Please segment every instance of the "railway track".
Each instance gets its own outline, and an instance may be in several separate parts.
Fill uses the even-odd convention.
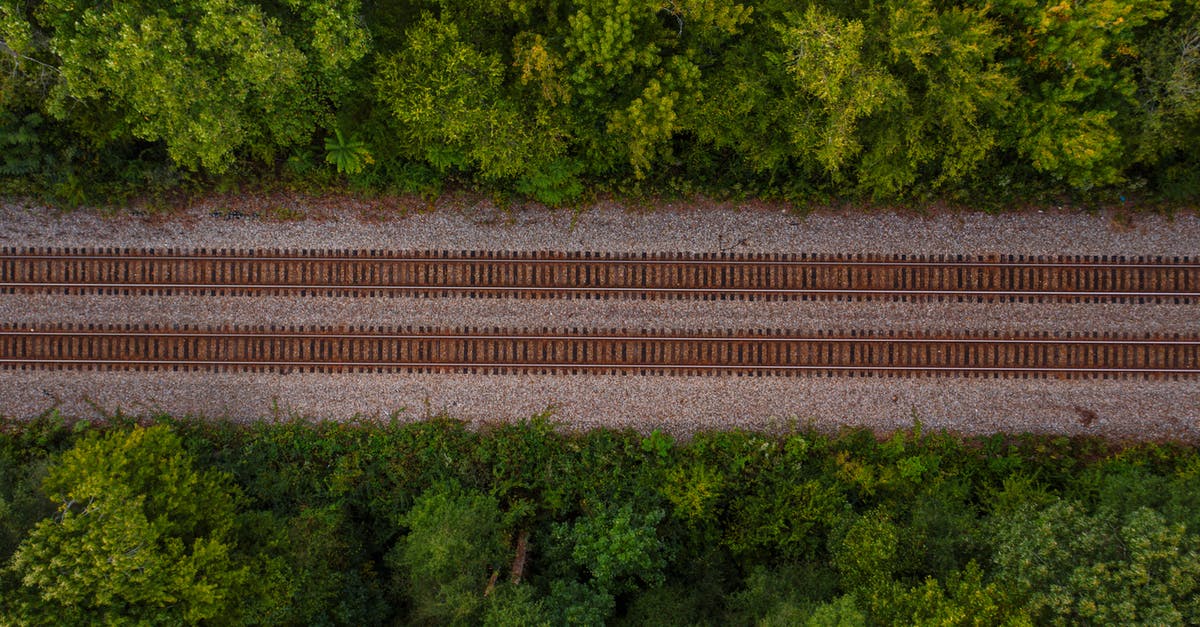
[[[0,367],[7,369],[173,370],[309,372],[432,372],[735,375],[969,376],[992,377],[1189,377],[1200,375],[1200,335],[1183,336],[1042,334],[1010,336],[968,333],[935,335],[890,332],[862,333],[770,331],[679,331],[592,329],[451,329],[371,327],[232,327],[53,325],[0,325]]]
[[[4,248],[0,250],[0,293],[269,295],[378,296],[460,296],[471,297],[790,300],[953,299],[968,301],[1168,302],[1189,303],[1200,301],[1200,258],[1160,257],[877,256],[734,254],[640,254],[468,251],[294,250],[52,249]]]

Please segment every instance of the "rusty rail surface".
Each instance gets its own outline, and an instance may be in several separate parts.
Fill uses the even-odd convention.
[[[700,331],[600,329],[510,329],[359,327],[191,327],[9,324],[0,326],[0,367],[7,369],[166,370],[313,372],[444,372],[521,373],[805,375],[1047,377],[1193,377],[1200,374],[1200,335],[1040,334],[1010,336],[961,333],[934,335],[893,332]]]
[[[952,299],[978,301],[1195,302],[1200,299],[1200,257],[1076,257],[757,254],[638,254],[469,251],[293,250],[24,249],[4,248],[0,250],[0,293],[275,295],[372,296],[390,295],[552,298],[660,298],[766,300]]]

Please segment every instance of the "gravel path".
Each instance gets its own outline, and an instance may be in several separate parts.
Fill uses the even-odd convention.
[[[0,412],[26,417],[56,405],[69,414],[89,416],[122,408],[133,413],[158,410],[248,419],[271,414],[273,405],[307,415],[340,418],[356,414],[381,415],[404,408],[410,418],[441,411],[473,421],[518,419],[554,405],[558,419],[579,428],[601,425],[664,429],[683,435],[704,427],[768,428],[792,418],[827,430],[855,424],[884,430],[911,425],[914,415],[929,427],[976,434],[1013,431],[1200,440],[1200,380],[938,379],[578,376],[363,375],[0,371]],[[108,217],[83,211],[55,217],[39,207],[0,206],[0,246],[84,246],[125,247],[461,249],[721,252],[736,251],[839,253],[1200,255],[1200,216],[1136,216],[1131,226],[1100,213],[945,214],[923,217],[885,213],[816,213],[803,217],[774,208],[631,211],[612,206],[577,212],[533,210],[505,212],[483,205],[364,222],[351,212],[293,223],[221,218],[199,209],[167,218]],[[796,328],[1200,332],[1200,306],[933,302],[810,302],[459,300],[419,299],[127,297],[0,295],[1,321],[253,324],[385,324],[406,325]],[[298,204],[288,211],[315,213]]]
[[[365,222],[347,214],[324,220],[275,222],[252,219],[222,219],[198,209],[169,218],[106,217],[98,212],[74,212],[63,217],[51,215],[43,208],[11,205],[0,207],[0,246],[94,246],[133,247],[439,249],[545,250],[621,252],[662,251],[693,252],[734,252],[1038,254],[1200,255],[1200,216],[1185,213],[1171,218],[1153,215],[1137,216],[1129,226],[1103,213],[1060,212],[1008,214],[960,213],[920,217],[890,213],[814,213],[803,217],[779,209],[713,210],[662,209],[648,213],[609,208],[569,211],[523,210],[503,212],[486,205]]]
[[[245,419],[292,414],[345,419],[357,414],[373,417],[399,412],[402,417],[416,419],[443,412],[460,419],[482,422],[524,418],[553,406],[556,418],[577,429],[598,426],[629,427],[648,432],[657,428],[682,436],[707,428],[772,428],[793,420],[830,431],[845,426],[863,426],[883,431],[912,426],[915,417],[928,427],[969,434],[1008,432],[1102,434],[1122,439],[1180,439],[1200,442],[1200,417],[1196,413],[1197,385],[1170,381],[943,378],[845,378],[477,375],[273,374],[163,372],[151,375],[125,372],[68,373],[64,372],[0,372],[6,407],[57,407],[70,415],[93,417],[121,408],[134,413],[164,412]]]
[[[385,325],[451,327],[467,324],[479,327],[633,327],[831,330],[984,330],[1017,331],[1200,332],[1199,308],[1196,304],[980,303],[938,302],[774,302],[503,299],[381,298],[372,299],[332,298],[157,296],[136,297],[59,295],[0,295],[0,320],[121,324],[133,322],[157,324],[247,325]]]

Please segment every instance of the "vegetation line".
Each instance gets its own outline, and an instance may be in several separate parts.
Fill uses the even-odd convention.
[[[754,0],[723,2],[642,0],[371,2],[359,0],[177,0],[132,5],[29,0],[0,7],[0,193],[33,194],[68,204],[252,187],[436,194],[451,185],[558,204],[575,202],[594,192],[894,200],[938,198],[990,207],[1017,199],[1065,194],[1118,206],[1141,198],[1193,204],[1200,193],[1200,18],[1195,2],[1109,0],[1104,2],[888,0],[881,2]]]
[[[156,416],[138,424],[118,414],[107,425],[69,424],[54,411],[34,421],[0,423],[0,618],[11,624],[173,623],[558,625],[562,624],[861,625],[1198,624],[1200,614],[1200,449],[1169,443],[1124,446],[1103,440],[1004,435],[964,439],[915,427],[882,440],[863,430],[831,436],[792,426],[776,434],[710,430],[679,443],[658,432],[561,432],[545,417],[475,429],[444,417],[421,421],[310,422],[296,418],[244,425]]]

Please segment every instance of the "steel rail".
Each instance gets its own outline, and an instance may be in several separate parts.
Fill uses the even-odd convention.
[[[818,257],[797,259],[782,255],[780,259],[734,257],[724,258],[680,256],[676,258],[622,256],[618,253],[613,256],[571,257],[471,256],[410,256],[317,254],[311,255],[275,255],[266,253],[253,255],[185,254],[83,254],[79,255],[61,254],[0,254],[0,262],[7,260],[31,261],[38,260],[74,261],[78,260],[259,262],[263,261],[340,263],[385,262],[404,263],[427,262],[473,263],[486,262],[497,263],[595,265],[677,265],[683,263],[691,265],[764,266],[834,266],[879,267],[1060,268],[1105,269],[1200,269],[1200,260],[1180,262],[1166,261],[1158,262],[1068,261],[974,260],[906,259],[890,260]],[[342,251],[319,251],[337,254]]]
[[[93,326],[0,324],[0,369],[96,367],[134,369],[150,368],[348,371],[623,373],[662,374],[764,373],[900,374],[1060,375],[1200,376],[1200,336],[1139,336],[1126,334],[1055,337],[1048,333],[1019,335],[952,333],[920,334],[771,331],[764,332],[585,329],[512,329],[356,327],[237,328]]]
[[[308,250],[301,253],[278,249],[228,252],[224,249],[157,252],[153,249],[0,249],[0,292],[14,294],[44,291],[87,294],[312,295],[520,297],[719,299],[897,299],[1040,300],[1192,302],[1200,298],[1200,259],[1148,257],[1061,257],[1049,260],[1042,257],[921,256],[841,255],[656,253],[652,254],[479,251]]]
[[[622,341],[636,340],[682,342],[730,341],[764,343],[814,343],[933,344],[1074,345],[1200,346],[1200,339],[1151,338],[1039,337],[960,337],[934,334],[927,337],[864,335],[814,335],[798,336],[739,334],[731,335],[698,333],[693,335],[615,334],[549,334],[529,333],[525,334],[465,332],[461,334],[441,333],[395,333],[364,331],[359,333],[279,330],[275,331],[228,331],[135,329],[125,330],[0,330],[0,337],[136,337],[288,339],[293,338],[345,340],[461,340]]]
[[[270,368],[341,369],[356,368],[379,369],[424,369],[428,370],[461,369],[485,370],[500,369],[527,370],[652,370],[765,371],[823,371],[866,372],[876,371],[907,372],[952,372],[1049,373],[1174,374],[1200,374],[1196,369],[1139,368],[1064,368],[1042,367],[904,366],[790,365],[721,365],[648,363],[644,364],[573,364],[556,363],[536,364],[516,362],[333,362],[287,361],[123,360],[32,360],[0,358],[0,364],[76,365],[221,367]]]
[[[1070,291],[966,290],[901,290],[774,288],[673,288],[643,287],[538,287],[508,286],[341,284],[256,284],[128,283],[0,282],[0,289],[48,288],[94,290],[136,290],[233,291],[242,290],[275,291],[334,291],[487,292],[526,293],[554,292],[571,293],[608,293],[627,294],[631,293],[694,294],[840,295],[952,296],[975,297],[1033,297],[1158,298],[1200,298],[1200,291],[1159,292],[1155,291],[1102,291],[1078,290]]]

